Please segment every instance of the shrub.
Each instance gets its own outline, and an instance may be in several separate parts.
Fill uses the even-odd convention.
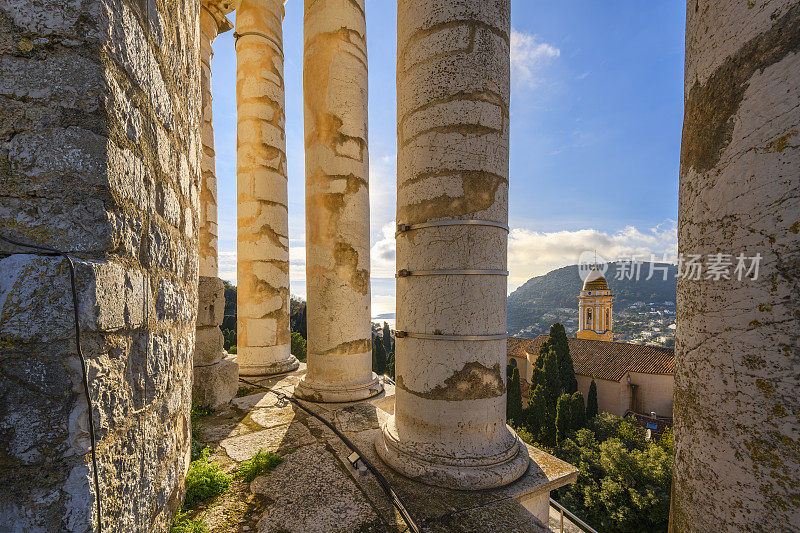
[[[296,332],[291,332],[291,338],[290,353],[295,356],[298,360],[302,362],[306,362],[307,354],[307,344],[306,340],[300,333]]]
[[[214,412],[213,408],[192,404],[190,419],[191,427],[191,461],[198,460],[202,455],[203,450],[207,448],[202,441],[199,426],[200,421]]]
[[[576,483],[558,489],[558,500],[566,507],[600,531],[622,532],[654,531],[667,529],[672,469],[672,455],[671,432],[667,432],[658,442],[644,440],[642,430],[624,419],[603,412],[595,418],[591,429],[581,429],[572,436],[559,442],[554,454],[580,469]]]
[[[253,393],[256,389],[255,387],[249,386],[243,386],[238,388],[236,395],[237,398],[247,396]]]
[[[270,472],[279,464],[284,460],[274,452],[266,452],[262,449],[259,449],[255,456],[248,460],[242,462],[239,469],[234,477],[240,478],[249,483],[259,476],[264,475]]]
[[[170,533],[209,533],[209,530],[201,518],[196,518],[193,519],[189,517],[189,513],[179,509],[174,518],[171,526]]]
[[[221,470],[221,466],[219,463],[207,461],[210,454],[210,449],[206,447],[202,450],[200,458],[191,462],[186,478],[186,494],[184,505],[185,509],[193,509],[197,503],[222,493],[227,489],[231,482],[231,478]]]

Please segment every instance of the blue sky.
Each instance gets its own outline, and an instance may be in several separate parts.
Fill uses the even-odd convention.
[[[564,2],[512,1],[512,79],[510,193],[509,291],[533,276],[577,261],[580,251],[594,250],[607,259],[635,254],[648,259],[649,254],[675,256],[678,170],[683,104],[683,78],[685,3],[664,1]],[[394,312],[394,240],[396,135],[395,108],[396,3],[388,0],[367,0],[369,75],[369,136],[373,296],[373,315]],[[235,56],[231,31],[215,40],[212,84],[219,190],[220,276],[235,283],[236,217],[236,157]],[[287,2],[284,34],[292,294],[304,296],[304,166],[302,106],[302,1]]]

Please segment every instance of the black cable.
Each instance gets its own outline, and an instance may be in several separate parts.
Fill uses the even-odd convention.
[[[281,400],[286,399],[320,421],[327,427],[352,451],[357,453],[364,466],[371,472],[388,496],[403,518],[410,530],[416,533],[420,533],[420,529],[414,521],[401,499],[393,489],[388,481],[347,437],[343,434],[331,423],[320,415],[303,405],[295,398],[288,394],[274,390],[263,385],[248,381],[240,377],[239,381],[254,387],[260,388],[270,392],[277,396]]]
[[[0,235],[0,239],[12,245],[43,251],[47,256],[60,256],[66,259],[69,267],[73,307],[73,313],[77,353],[81,363],[83,386],[88,408],[89,427],[91,442],[91,456],[92,460],[97,517],[98,532],[102,531],[101,510],[98,471],[96,455],[96,441],[93,417],[93,407],[89,391],[87,364],[81,348],[77,288],[74,262],[68,254],[54,248],[18,242],[10,238]],[[18,252],[8,255],[18,255],[22,253]]]

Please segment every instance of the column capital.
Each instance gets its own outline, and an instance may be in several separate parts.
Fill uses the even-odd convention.
[[[221,9],[217,2],[211,1],[204,1],[201,5],[201,14],[200,18],[201,26],[201,31],[205,34],[212,35],[211,42],[218,35],[234,28],[233,24],[226,16],[226,12]]]

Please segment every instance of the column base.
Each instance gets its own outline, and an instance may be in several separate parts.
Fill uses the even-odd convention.
[[[362,383],[350,384],[335,384],[309,379],[307,375],[297,386],[293,394],[298,397],[311,402],[328,403],[343,403],[363,400],[376,395],[383,391],[383,385],[373,371],[370,379]]]
[[[295,356],[291,355],[286,359],[265,364],[249,365],[242,365],[240,361],[239,372],[239,376],[251,377],[268,376],[287,373],[296,370],[299,366],[299,362]]]
[[[513,444],[509,449],[494,457],[451,457],[441,454],[425,454],[426,450],[422,447],[413,450],[399,441],[394,423],[394,416],[391,416],[377,436],[375,442],[376,451],[381,459],[394,470],[407,477],[426,484],[460,490],[479,490],[495,488],[511,483],[519,478],[527,471],[530,460],[527,447],[510,427],[506,426],[514,438]]]

